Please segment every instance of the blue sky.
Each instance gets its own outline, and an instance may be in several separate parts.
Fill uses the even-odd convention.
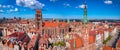
[[[14,16],[18,17],[27,18],[34,18],[35,16],[35,10],[38,9],[42,9],[43,17],[44,18],[60,18],[75,19],[82,19],[83,17],[83,12],[84,4],[83,6],[84,0],[0,0],[0,18],[5,17],[9,18],[13,18]],[[120,0],[86,0],[87,4],[88,18],[91,19],[120,19]]]

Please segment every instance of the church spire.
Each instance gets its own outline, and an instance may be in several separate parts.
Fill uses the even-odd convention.
[[[87,9],[86,0],[84,0],[84,13],[83,22],[86,23],[88,22],[87,17]]]

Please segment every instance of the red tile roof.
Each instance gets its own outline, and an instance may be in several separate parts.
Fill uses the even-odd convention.
[[[34,29],[30,29],[30,32],[36,32],[36,30]]]
[[[26,36],[23,41],[24,42],[28,42],[30,38],[28,37],[30,36]]]
[[[44,22],[44,27],[57,27],[58,26],[58,22],[54,21],[54,22],[53,22],[48,21]]]
[[[19,41],[21,37],[22,38],[23,34],[24,35],[26,34],[23,32],[15,32],[15,33],[8,35],[7,38],[13,37],[17,37],[18,39]]]
[[[75,39],[76,43],[76,48],[78,48],[82,46],[83,45],[83,41],[82,38],[77,38]]]
[[[74,44],[75,42],[76,44],[76,48],[78,48],[83,46],[83,40],[81,38],[76,38],[74,43],[74,41],[74,39],[69,40],[69,41],[71,48],[74,48]]]
[[[112,32],[113,29],[112,28],[108,28],[108,31],[111,32]]]
[[[47,33],[46,35],[45,33],[44,38],[48,38],[49,37]]]
[[[70,43],[70,47],[73,48],[74,46],[74,39],[70,39],[68,42]]]
[[[112,48],[112,50],[118,50],[116,48]]]
[[[112,50],[112,47],[108,46],[104,46],[103,49],[104,50]]]
[[[97,38],[93,35],[89,35],[89,43],[92,44],[90,43],[95,43],[95,39]]]
[[[117,46],[116,47],[120,48],[120,38],[117,43]]]
[[[61,27],[62,25],[63,27],[67,26],[67,23],[65,22],[61,22],[59,23]]]
[[[27,24],[29,22],[26,20],[21,20],[20,23],[23,24]]]
[[[39,50],[43,50],[42,47],[39,47]]]
[[[71,48],[74,48],[74,40],[75,40],[76,46],[76,48],[82,47],[83,45],[83,41],[81,37],[78,36],[80,35],[74,34],[75,38],[75,39],[70,39],[69,42],[71,46]]]
[[[35,46],[35,42],[36,42],[38,36],[36,35],[34,35],[28,45],[28,48],[34,47]]]
[[[6,46],[10,45],[9,44],[9,42],[7,42],[3,45]]]
[[[6,22],[11,23],[16,23],[20,21],[16,20],[9,20]]]
[[[10,48],[14,48],[14,44],[10,43],[9,46]]]
[[[103,28],[100,28],[97,30],[99,34],[100,32],[101,34],[104,33],[104,29]]]
[[[93,30],[89,31],[89,34],[92,35],[96,35],[97,33],[97,31],[96,30]]]

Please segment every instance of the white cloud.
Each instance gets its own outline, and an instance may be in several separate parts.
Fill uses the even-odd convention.
[[[5,7],[9,8],[13,8],[13,6],[12,5],[8,5]]]
[[[6,8],[6,6],[4,5],[1,7]]]
[[[0,12],[5,12],[2,10],[0,10]]]
[[[105,4],[112,4],[112,1],[108,0],[104,1]]]
[[[9,12],[17,12],[18,10],[18,8],[13,9],[7,10]]]
[[[30,7],[28,8],[35,9],[42,9],[45,5],[45,4],[38,2],[40,1],[34,0],[16,0],[16,4],[19,6]]]
[[[79,5],[74,8],[82,8],[82,9],[86,6],[83,4],[81,5]]]
[[[16,7],[14,11],[18,11],[18,7],[17,9]]]
[[[1,3],[0,6],[1,7],[2,7]]]
[[[11,9],[7,11],[12,12],[15,10]]]
[[[71,7],[71,5],[67,3],[65,3],[62,5],[69,7]]]
[[[14,8],[14,6],[10,5],[1,5],[0,3],[0,8]]]
[[[56,2],[58,0],[50,0],[50,2]]]
[[[0,8],[3,9],[3,10],[0,10],[0,12],[17,12],[18,11],[18,8],[14,8],[14,6],[11,5],[2,5],[2,4],[0,4]],[[7,10],[4,10],[4,9],[7,9]],[[9,9],[9,10],[8,10]]]

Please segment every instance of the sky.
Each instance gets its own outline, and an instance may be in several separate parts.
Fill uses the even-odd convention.
[[[41,9],[42,11],[42,17],[45,18],[55,18],[70,19],[81,19],[83,18],[84,8],[84,0],[0,0],[0,18],[4,17],[9,18],[17,17],[28,18],[35,18],[35,13],[36,9]],[[120,19],[120,0],[86,0],[87,6],[87,13],[88,19]]]

